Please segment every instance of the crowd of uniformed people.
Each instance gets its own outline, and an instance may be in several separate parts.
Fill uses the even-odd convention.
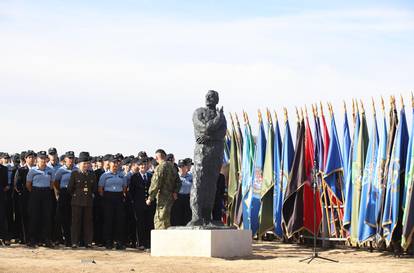
[[[158,158],[149,157],[146,152],[139,152],[137,156],[124,156],[120,153],[93,157],[87,152],[81,152],[77,157],[73,151],[68,151],[59,157],[56,148],[51,148],[46,151],[35,152],[30,150],[16,154],[0,153],[0,242],[4,247],[14,243],[25,244],[30,247],[44,246],[52,248],[61,245],[75,249],[79,247],[91,248],[96,247],[114,248],[122,250],[128,247],[146,251],[150,249],[151,231],[154,227],[154,218],[157,200],[149,201],[149,192],[154,171],[159,163]],[[174,165],[181,182],[171,209],[171,226],[185,226],[191,219],[190,194],[193,178],[191,170],[193,163],[190,158],[179,160],[177,165],[173,154],[167,154],[165,160]],[[215,209],[216,218],[220,219],[224,211],[224,177],[221,176],[218,187]]]

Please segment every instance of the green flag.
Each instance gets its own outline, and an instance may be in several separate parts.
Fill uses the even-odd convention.
[[[358,242],[358,231],[359,213],[361,194],[362,184],[362,180],[369,139],[369,137],[365,114],[365,112],[362,105],[361,120],[358,139],[356,159],[352,163],[352,185],[353,189],[352,196],[352,203],[351,226],[351,241],[352,245],[356,245]]]
[[[237,138],[236,131],[233,124],[233,129],[231,135],[231,141],[229,170],[228,193],[228,215],[229,213],[228,223],[229,227],[234,225],[235,205],[235,200],[237,192],[239,180],[240,165],[239,164],[238,151],[236,139]]]
[[[261,191],[261,206],[259,216],[259,238],[274,227],[273,220],[273,198],[274,176],[274,131],[272,119],[269,111],[267,111],[268,121],[268,135],[266,147],[265,161],[264,165],[263,174],[263,179]]]

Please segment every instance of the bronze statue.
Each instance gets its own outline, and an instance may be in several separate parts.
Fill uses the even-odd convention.
[[[214,204],[216,190],[216,186],[223,160],[224,144],[224,139],[227,128],[227,124],[225,116],[223,112],[223,106],[221,109],[215,108],[219,102],[219,93],[213,90],[209,90],[206,96],[206,107],[196,109],[193,115],[193,122],[196,141],[194,155],[194,163],[193,184],[190,197],[190,201],[192,212],[192,219],[186,226],[214,226],[215,223],[212,223],[212,211]]]

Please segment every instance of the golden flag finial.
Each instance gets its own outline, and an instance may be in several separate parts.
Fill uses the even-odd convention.
[[[372,96],[371,100],[372,98],[372,104],[373,114],[376,115],[376,111],[374,98]]]
[[[344,112],[347,113],[347,108],[345,100],[343,100],[343,104]]]
[[[362,100],[360,100],[361,108],[361,112],[364,113],[365,113],[365,110],[364,105]]]
[[[302,121],[305,117],[304,114],[303,107],[301,107],[301,112],[300,110],[301,114],[301,119]]]
[[[284,119],[286,123],[288,120],[288,113],[287,108],[284,108]]]
[[[234,113],[236,121],[237,126],[240,127],[240,124],[239,119],[237,113]]]
[[[295,107],[296,111],[297,119],[299,123],[301,121],[298,109],[299,108]]]
[[[381,103],[382,111],[385,112],[385,103],[383,98],[381,95]]]
[[[266,111],[268,123],[272,124],[272,119],[270,110],[267,108],[266,107]]]
[[[308,114],[307,107],[305,104],[305,114],[308,119]]]
[[[275,123],[278,122],[278,117],[277,112],[275,109],[274,111]]]
[[[258,111],[258,115],[259,123],[262,123],[263,122],[262,118],[262,114],[259,108]]]
[[[412,108],[414,108],[414,99],[413,92],[411,92]]]
[[[243,110],[243,116],[244,124],[247,124],[246,113],[243,108],[242,112]]]
[[[355,102],[356,114],[359,114],[359,108],[357,100],[355,98]]]
[[[404,108],[405,108],[403,97],[400,93],[401,107]]]
[[[330,113],[331,118],[333,115],[333,107],[331,103],[329,101],[328,104],[328,109]]]
[[[323,105],[321,101],[320,104],[320,115],[323,116],[324,116],[323,107]]]

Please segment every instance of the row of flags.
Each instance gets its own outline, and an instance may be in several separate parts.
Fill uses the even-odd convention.
[[[224,161],[229,164],[228,197],[228,224],[239,228],[252,230],[253,234],[261,236],[270,231],[280,238],[289,238],[304,233],[313,234],[315,230],[319,234],[334,238],[347,238],[352,245],[360,245],[369,241],[375,241],[380,244],[399,246],[406,250],[410,246],[414,233],[414,197],[413,193],[414,169],[414,118],[411,127],[411,139],[409,135],[403,98],[398,112],[395,97],[391,96],[388,116],[385,110],[385,104],[382,99],[382,114],[378,120],[373,100],[372,128],[368,128],[366,115],[363,102],[353,100],[351,122],[348,121],[348,115],[345,102],[342,132],[342,139],[339,138],[332,105],[328,103],[329,119],[324,115],[323,105],[312,105],[313,129],[306,107],[296,111],[297,120],[295,141],[292,136],[287,110],[285,107],[283,124],[279,124],[278,115],[267,110],[264,118],[258,110],[258,133],[253,135],[247,112],[243,112],[244,129],[240,124],[237,114],[231,116],[231,128],[228,132],[225,142]],[[317,184],[316,194],[313,193],[312,184],[314,180]],[[316,217],[314,217],[314,202],[316,206]],[[412,98],[413,110],[414,117],[414,97]]]

